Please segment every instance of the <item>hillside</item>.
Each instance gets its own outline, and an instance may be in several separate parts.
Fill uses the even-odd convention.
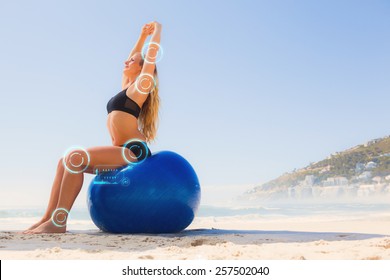
[[[386,137],[372,140],[341,152],[336,152],[325,159],[307,166],[301,169],[286,173],[275,179],[256,187],[244,195],[247,199],[294,198],[300,198],[338,196],[342,195],[353,196],[362,196],[376,194],[390,194],[390,135]]]

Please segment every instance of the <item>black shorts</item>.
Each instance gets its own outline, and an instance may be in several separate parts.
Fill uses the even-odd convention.
[[[149,148],[146,143],[146,142],[135,140],[133,140],[126,144],[126,146],[126,148],[130,149],[134,154],[138,161],[141,161],[148,157],[152,156],[151,150]],[[122,147],[125,145],[124,143],[123,145],[119,145]]]

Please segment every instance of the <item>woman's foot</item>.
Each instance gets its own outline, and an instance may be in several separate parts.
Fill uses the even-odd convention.
[[[52,233],[65,233],[66,231],[66,226],[62,227],[57,226],[52,223],[51,219],[43,223],[34,229],[25,231],[24,233],[29,234]]]
[[[26,230],[20,233],[27,233],[27,232],[32,230],[38,227],[42,224],[50,219],[51,218],[42,218],[41,220],[30,227]]]

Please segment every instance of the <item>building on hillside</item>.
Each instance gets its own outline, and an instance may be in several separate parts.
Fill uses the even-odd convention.
[[[380,184],[385,180],[383,178],[379,176],[376,176],[372,178],[372,182],[373,180],[376,184]]]
[[[311,175],[306,175],[304,180],[303,183],[304,185],[308,186],[312,186],[314,184],[316,177],[317,176]]]
[[[373,174],[369,171],[366,171],[362,173],[358,176],[357,175],[357,179],[362,180],[363,180],[367,181],[371,179],[372,175]]]
[[[326,179],[328,180],[323,181],[323,185],[324,187],[329,186],[343,186],[348,185],[348,179],[344,177],[340,176],[336,176],[338,177],[330,177]]]
[[[364,146],[364,147],[368,147],[368,146],[376,143],[382,140],[382,138],[376,138],[378,139],[374,139],[365,143]]]
[[[377,163],[376,163],[372,161],[368,162],[365,166],[366,171],[367,170],[371,170],[377,167]]]

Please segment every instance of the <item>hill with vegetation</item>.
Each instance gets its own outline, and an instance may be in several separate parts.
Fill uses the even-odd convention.
[[[311,164],[301,169],[286,173],[273,180],[259,186],[257,186],[246,194],[250,199],[254,199],[263,197],[273,198],[327,196],[323,194],[327,192],[333,187],[331,193],[342,194],[364,195],[364,193],[390,193],[390,135],[386,137],[375,139],[341,152],[336,152],[325,159]],[[365,190],[361,190],[363,185]]]

